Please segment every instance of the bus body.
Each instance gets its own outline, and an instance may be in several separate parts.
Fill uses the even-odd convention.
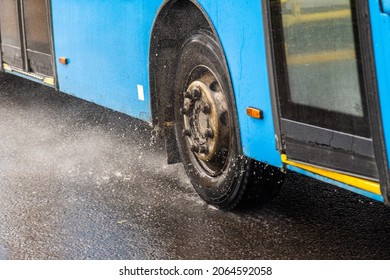
[[[247,160],[238,162],[239,169],[230,163],[241,156],[258,163],[261,175],[255,183],[261,188],[263,183],[260,179],[288,169],[341,187],[388,204],[390,133],[390,62],[390,0],[346,1],[273,0],[269,1],[161,0],[119,0],[115,1],[63,0],[0,0],[0,64],[1,70],[52,86],[61,91],[146,121],[158,127],[166,141],[169,163],[183,161],[195,188],[208,203],[227,208],[235,207],[248,187],[244,186],[253,170]],[[263,193],[272,193],[269,188],[277,188],[273,182]],[[232,168],[241,175],[227,175]],[[194,65],[190,70],[186,65],[186,59]],[[187,166],[197,165],[195,172]]]

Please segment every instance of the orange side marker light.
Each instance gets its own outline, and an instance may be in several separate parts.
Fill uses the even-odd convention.
[[[60,63],[65,65],[69,64],[69,59],[64,57],[59,57],[59,61]]]
[[[247,108],[246,109],[247,115],[253,118],[259,119],[263,119],[263,112],[262,110],[250,107],[249,107]]]

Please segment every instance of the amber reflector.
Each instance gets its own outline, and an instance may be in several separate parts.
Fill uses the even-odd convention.
[[[248,116],[258,119],[263,119],[263,112],[259,109],[248,107],[246,110]]]
[[[69,62],[68,58],[63,57],[59,57],[59,61],[60,63],[65,65],[69,63]]]

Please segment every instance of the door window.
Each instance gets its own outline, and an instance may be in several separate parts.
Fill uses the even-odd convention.
[[[4,61],[19,68],[23,68],[22,54],[21,49],[21,38],[19,32],[20,26],[18,18],[18,5],[17,0],[0,0],[0,21],[1,43],[2,57]]]
[[[290,1],[274,1],[274,19],[279,22],[279,29],[275,34],[275,42],[280,42],[278,54],[282,53],[282,57],[279,62],[279,68],[283,68],[281,77],[285,80],[286,87],[281,93],[282,117],[293,120],[366,137],[370,137],[367,115],[366,102],[364,96],[364,89],[360,59],[360,52],[358,28],[355,1],[345,0],[292,0]]]

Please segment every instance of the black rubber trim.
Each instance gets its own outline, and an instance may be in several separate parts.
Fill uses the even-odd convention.
[[[301,123],[282,118],[282,127],[284,132],[289,138],[306,143],[313,143],[323,147],[329,147],[340,150],[348,151],[352,154],[366,156],[374,159],[374,150],[372,138],[366,138],[341,132]]]

